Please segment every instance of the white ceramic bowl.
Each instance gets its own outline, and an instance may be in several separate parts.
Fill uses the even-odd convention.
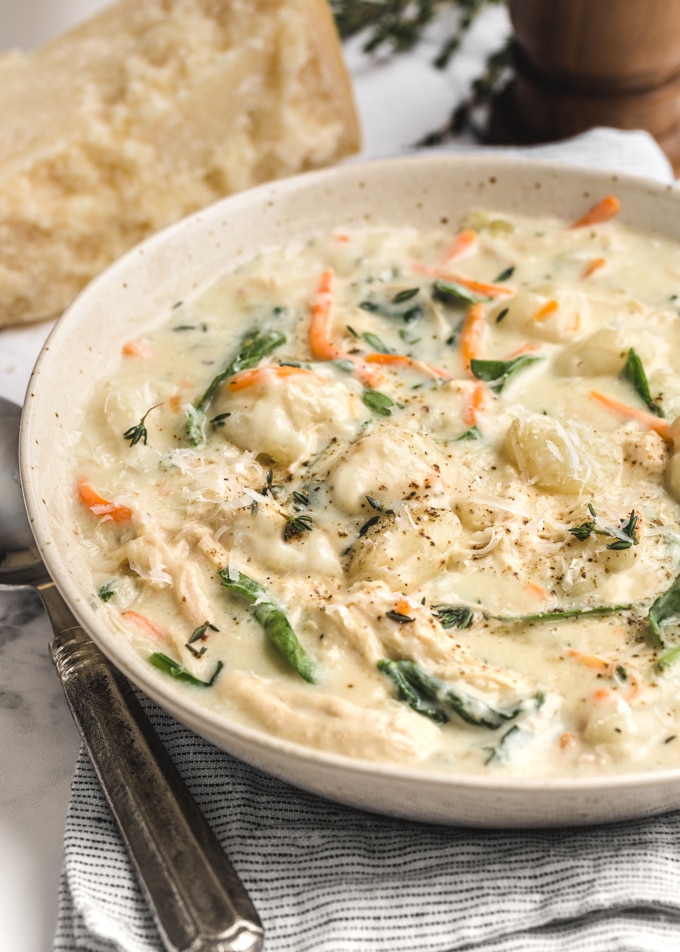
[[[250,764],[308,790],[360,808],[431,822],[507,827],[582,824],[644,816],[680,807],[680,770],[587,779],[528,780],[442,774],[368,763],[305,748],[230,722],[175,692],[171,679],[165,680],[110,631],[89,604],[89,572],[82,549],[65,516],[71,494],[69,458],[76,441],[79,417],[99,378],[117,365],[122,341],[139,333],[140,326],[209,280],[229,262],[249,257],[258,250],[338,225],[387,224],[432,227],[449,220],[453,225],[467,209],[481,205],[511,212],[561,215],[567,218],[611,190],[622,199],[621,221],[680,239],[680,196],[672,188],[637,179],[549,163],[481,155],[451,156],[434,154],[351,165],[267,185],[216,204],[136,247],[88,286],[60,320],[42,352],[31,379],[22,423],[21,466],[26,498],[37,541],[50,572],[73,611],[101,649],[142,691],[191,729]]]

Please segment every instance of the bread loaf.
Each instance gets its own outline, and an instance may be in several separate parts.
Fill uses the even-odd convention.
[[[33,53],[9,52],[0,57],[0,326],[40,320],[59,314],[85,283],[121,253],[152,232],[221,197],[269,179],[332,163],[359,148],[359,133],[350,84],[327,0],[122,0]]]

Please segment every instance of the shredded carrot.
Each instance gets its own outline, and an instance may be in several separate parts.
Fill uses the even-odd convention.
[[[333,345],[330,338],[330,329],[333,301],[333,273],[331,269],[325,269],[321,275],[318,283],[315,300],[312,306],[311,320],[309,330],[309,341],[312,354],[315,358],[322,360],[333,360],[340,359],[345,356],[341,350]]]
[[[323,383],[323,378],[306,368],[286,365],[269,365],[248,369],[240,372],[230,379],[226,387],[232,392],[237,392],[270,380],[278,378],[284,378],[295,375],[305,375]]]
[[[607,263],[607,259],[603,257],[599,257],[590,261],[581,274],[581,278],[584,279],[589,277],[597,271],[604,267]]]
[[[395,611],[400,614],[404,615],[408,615],[412,611],[412,607],[410,603],[407,599],[403,598],[398,600],[395,607]]]
[[[309,329],[309,343],[312,356],[319,360],[349,360],[355,365],[358,377],[368,386],[374,386],[380,381],[380,375],[371,371],[362,360],[341,350],[332,343],[331,336],[331,328],[333,304],[333,281],[334,277],[332,269],[327,269],[322,272],[317,287],[316,296],[311,308],[311,319]]]
[[[124,522],[129,520],[132,515],[132,511],[128,506],[122,505],[106,499],[97,493],[93,488],[87,479],[84,477],[79,480],[77,488],[80,501],[96,515],[100,517],[107,517],[116,522]]]
[[[477,243],[477,232],[471,229],[465,229],[457,234],[445,255],[445,262],[450,262],[458,259],[474,251]]]
[[[133,356],[145,358],[150,357],[153,352],[150,346],[140,341],[126,341],[122,347],[122,353],[126,356]]]
[[[549,592],[544,587],[537,583],[532,582],[528,582],[525,586],[526,591],[540,598],[545,599],[549,597]]]
[[[474,385],[467,394],[464,412],[464,422],[469,426],[473,426],[479,423],[481,417],[484,413],[488,394],[488,388],[481,382]]]
[[[545,320],[558,310],[559,306],[558,301],[554,299],[550,299],[535,311],[532,316],[532,319],[536,324]]]
[[[482,282],[477,280],[457,275],[449,274],[442,276],[446,279],[462,285],[472,292],[481,296],[494,299],[512,297],[516,292],[514,288],[508,286]]]
[[[166,635],[159,626],[145,615],[129,608],[121,613],[121,617],[135,624],[141,631],[157,640],[166,641]]]
[[[570,649],[568,652],[569,655],[577,659],[586,666],[594,669],[603,671],[611,669],[611,662],[604,659],[594,654],[583,652],[577,649]]]
[[[573,733],[569,731],[564,731],[561,735],[559,739],[559,745],[560,749],[566,749],[574,745],[576,741],[576,737]]]
[[[571,333],[576,333],[580,329],[581,321],[581,317],[580,312],[577,312],[574,317],[574,320],[570,329]]]
[[[593,700],[599,703],[609,700],[613,694],[609,688],[599,688],[593,695]]]
[[[478,358],[485,322],[485,308],[480,302],[471,306],[468,310],[460,333],[460,353],[465,369],[470,372],[471,360]]]
[[[627,419],[635,420],[648,429],[654,430],[668,443],[672,443],[671,426],[668,421],[651,413],[630,406],[619,402],[597,391],[590,391],[589,396],[611,411]]]
[[[445,267],[429,265],[415,260],[411,265],[412,269],[434,278],[459,284],[480,297],[494,299],[508,298],[516,295],[516,289],[510,286],[483,282],[453,273]]]
[[[452,374],[440,368],[423,361],[405,355],[379,352],[375,352],[365,355],[364,360],[369,364],[375,364],[387,366],[402,366],[423,372],[430,375],[444,379],[449,379]]]
[[[581,217],[574,222],[571,227],[583,227],[601,223],[609,220],[617,214],[621,205],[620,201],[615,195],[608,195],[593,206]]]
[[[350,241],[350,237],[348,234],[344,233],[339,233],[337,234],[336,235],[336,240],[341,243],[346,243]]]

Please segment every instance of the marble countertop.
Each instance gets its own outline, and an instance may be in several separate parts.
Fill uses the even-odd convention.
[[[0,590],[0,747],[3,751],[0,785],[0,948],[17,952],[45,952],[52,948],[62,847],[63,828],[79,740],[46,649],[51,632],[37,596],[31,592]],[[454,103],[465,92],[487,50],[493,49],[508,29],[505,10],[494,7],[477,22],[460,55],[445,72],[430,66],[441,38],[441,22],[411,55],[390,59],[367,60],[356,41],[346,47],[364,132],[364,157],[400,152],[447,121]],[[3,0],[0,10],[0,34],[2,45],[29,48],[102,6],[102,0],[67,0],[55,5],[46,0]],[[0,331],[0,395],[21,404],[33,365],[52,325],[42,324],[25,328]]]

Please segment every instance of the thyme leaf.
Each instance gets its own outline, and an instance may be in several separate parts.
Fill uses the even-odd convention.
[[[153,666],[167,674],[176,680],[196,686],[205,687],[210,687],[214,685],[220,672],[224,666],[222,660],[218,661],[213,674],[208,681],[201,680],[194,675],[185,667],[161,652],[155,652],[149,656],[148,660]]]
[[[433,613],[444,629],[449,629],[453,628],[462,629],[466,629],[471,626],[474,617],[474,613],[472,609],[466,606],[456,606],[445,604],[440,604],[433,607]]]
[[[663,418],[665,415],[660,405],[652,398],[646,374],[641,359],[633,347],[628,350],[625,364],[621,373],[621,377],[631,383],[634,388],[651,413]]]
[[[516,270],[515,266],[510,266],[504,270],[495,278],[493,283],[497,284],[502,283],[510,279]]]
[[[311,531],[314,524],[312,516],[308,514],[297,514],[287,518],[283,531],[283,539],[287,542],[299,537],[305,532]]]
[[[191,644],[207,635],[208,631],[218,632],[219,630],[215,625],[207,621],[195,629],[192,633],[187,643],[187,644]]]

